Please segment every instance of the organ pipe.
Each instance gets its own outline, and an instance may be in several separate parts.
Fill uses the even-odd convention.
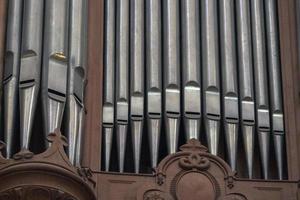
[[[3,82],[3,102],[3,106],[4,116],[3,114],[4,122],[4,140],[7,145],[7,150],[6,155],[8,159],[12,156],[17,132],[16,128],[18,123],[17,119],[18,107],[18,89],[19,75],[20,65],[19,61],[21,52],[20,54],[22,23],[22,13],[23,1],[15,0],[10,0],[8,3],[7,30],[6,35],[6,41],[5,60]]]
[[[163,42],[164,46],[163,50],[164,58],[163,62],[164,70],[164,90],[165,98],[164,100],[165,108],[164,112],[165,116],[165,123],[167,140],[168,150],[170,154],[176,152],[178,143],[180,119],[180,94],[181,96],[180,87],[180,57],[179,26],[180,26],[179,19],[179,0],[163,0]]]

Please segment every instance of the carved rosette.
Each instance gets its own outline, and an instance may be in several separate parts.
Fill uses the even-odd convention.
[[[80,169],[73,167],[64,151],[64,146],[67,146],[67,140],[58,130],[48,135],[47,139],[51,144],[49,148],[43,153],[35,155],[31,152],[25,149],[14,155],[12,159],[6,159],[0,154],[0,175],[1,179],[0,184],[0,199],[7,200],[78,200],[96,200],[94,192],[95,182],[89,169],[81,168]],[[0,150],[6,146],[1,142],[0,145]]]
[[[195,200],[203,199],[208,200],[236,198],[241,196],[235,195],[230,195],[230,190],[234,185],[235,175],[225,161],[218,157],[208,153],[208,149],[195,139],[190,139],[188,143],[180,147],[180,151],[174,154],[172,154],[163,159],[157,168],[155,174],[155,182],[141,186],[137,191],[134,199],[139,199],[150,200],[155,199],[159,200],[163,199],[178,200],[184,199]],[[224,188],[228,188],[228,190],[224,190]]]

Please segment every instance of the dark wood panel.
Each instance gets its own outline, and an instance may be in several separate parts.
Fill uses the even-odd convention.
[[[101,140],[102,98],[103,54],[103,19],[104,15],[103,10],[103,0],[89,0],[88,31],[88,70],[87,77],[86,100],[85,98],[86,106],[86,114],[84,151],[83,166],[89,167],[93,170],[100,170],[101,152]]]
[[[288,176],[290,180],[299,180],[300,178],[299,174],[300,158],[300,149],[299,145],[300,141],[300,125],[299,121],[300,117],[299,85],[299,65],[297,44],[296,21],[296,0],[278,0],[279,16],[280,39],[281,51],[282,74],[283,84],[284,107],[285,117],[286,140],[287,146]]]

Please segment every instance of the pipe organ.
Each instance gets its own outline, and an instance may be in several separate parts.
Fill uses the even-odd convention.
[[[104,170],[109,171],[144,173],[156,167],[160,158],[177,151],[179,145],[192,138],[197,139],[208,146],[210,152],[225,159],[233,170],[237,170],[240,176],[251,178],[274,178],[283,179],[285,175],[285,141],[284,120],[282,104],[282,93],[277,4],[275,0],[168,0],[105,0],[104,43],[103,139]],[[270,165],[278,171],[270,173]]]
[[[239,176],[244,178],[285,179],[287,176],[284,120],[278,21],[278,9],[276,0],[104,0],[103,73],[103,103],[96,106],[102,109],[101,117],[102,143],[99,141],[103,158],[99,159],[103,171],[111,171],[137,173],[151,173],[163,158],[178,151],[179,146],[194,138],[207,146],[210,153],[224,159]],[[85,134],[84,130],[85,112],[85,91],[87,67],[87,48],[88,0],[8,0],[8,6],[5,57],[3,81],[3,104],[2,136],[7,146],[6,158],[11,158],[18,149],[30,149],[34,146],[50,147],[45,137],[56,129],[60,129],[68,139],[69,145],[66,151],[72,164],[80,167]],[[34,126],[40,117],[43,121],[42,126],[44,134],[34,134]],[[38,136],[43,144],[32,144]]]
[[[30,149],[30,141],[32,140],[33,124],[39,116],[43,118],[44,135],[37,135],[45,141],[48,134],[58,128],[66,129],[66,134],[70,142],[68,153],[71,162],[75,165],[80,166],[80,161],[83,135],[84,99],[86,56],[87,2],[83,0],[13,0],[8,2],[7,32],[3,87],[4,92],[3,97],[3,105],[4,109],[3,120],[3,124],[4,140],[7,145],[7,150],[6,157],[10,159],[20,145],[20,149]],[[43,144],[33,144],[36,146],[49,146],[48,141]],[[37,106],[42,104],[41,108]],[[19,140],[21,144],[17,144]]]

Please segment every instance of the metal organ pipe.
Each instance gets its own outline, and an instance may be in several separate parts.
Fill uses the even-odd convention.
[[[252,18],[253,48],[254,66],[255,78],[256,108],[257,124],[259,143],[260,150],[262,163],[263,173],[264,178],[268,180],[269,174],[269,161],[270,127],[269,105],[267,68],[266,55],[265,40],[264,7],[264,2],[260,0],[252,0],[251,3]]]
[[[192,138],[199,139],[201,120],[201,74],[200,51],[200,31],[199,22],[200,18],[199,13],[199,2],[196,0],[183,0],[181,6],[182,10],[181,14],[182,20],[181,18],[182,42],[182,73],[183,89],[182,93],[183,97],[183,111],[185,131],[187,140]]]
[[[243,136],[243,140],[246,158],[249,179],[253,177],[253,166],[254,144],[255,118],[254,95],[253,70],[253,66],[251,30],[250,2],[249,0],[236,0],[237,26],[237,43],[238,49],[239,83],[239,92],[240,102],[239,102],[241,110],[241,124]]]
[[[66,100],[67,86],[68,62],[69,59],[68,54],[68,26],[69,22],[68,18],[69,2],[68,0],[46,0],[45,26],[44,37],[44,48],[43,65],[42,88],[42,95],[44,119],[45,131],[45,136],[61,126],[64,109]],[[49,146],[47,142],[45,146]]]
[[[283,155],[284,151],[283,147],[284,143],[284,123],[283,119],[282,98],[281,80],[280,61],[279,42],[278,29],[277,8],[275,0],[265,0],[266,20],[266,32],[268,56],[268,64],[270,95],[272,126],[272,131],[277,164],[278,172],[279,179],[283,179]]]
[[[195,138],[200,140],[200,129],[205,129],[208,146],[211,153],[217,155],[219,151],[220,126],[223,125],[228,161],[232,169],[236,170],[237,166],[239,134],[242,134],[248,177],[253,179],[254,167],[254,150],[259,147],[264,179],[269,177],[269,152],[271,128],[273,133],[279,178],[283,179],[283,168],[284,136],[279,51],[276,7],[275,0],[164,0],[119,0],[115,1],[105,0],[105,34],[103,128],[105,159],[105,170],[109,171],[110,154],[114,129],[116,125],[116,136],[118,148],[119,168],[120,172],[124,171],[125,150],[127,142],[127,131],[129,130],[132,136],[134,169],[136,173],[140,172],[142,151],[141,144],[143,131],[147,128],[149,143],[151,167],[156,168],[159,156],[160,133],[166,133],[167,147],[163,147],[169,154],[177,151],[179,141],[179,130],[184,130],[186,140]],[[255,131],[258,135],[258,143],[255,147]],[[179,129],[182,123],[184,129]],[[116,77],[116,88],[114,81]]]
[[[116,107],[117,105],[116,116],[117,128],[116,132],[117,136],[118,151],[119,163],[119,171],[123,173],[124,167],[125,153],[127,134],[128,123],[129,109],[129,7],[130,3],[129,0],[117,0],[116,37]]]
[[[44,0],[28,0],[24,1],[23,20],[22,42],[20,64],[19,91],[20,116],[21,148],[29,149],[29,147],[35,111],[38,99],[38,96],[40,85],[42,50],[43,22],[43,12]]]
[[[144,0],[131,0],[131,18],[130,45],[130,50],[131,62],[130,66],[131,78],[130,77],[131,83],[131,89],[130,93],[131,97],[130,104],[130,110],[132,139],[134,158],[135,173],[139,173],[141,148],[143,128],[144,116],[144,53]]]
[[[163,46],[164,62],[164,89],[165,97],[164,101],[165,105],[165,125],[167,138],[168,150],[169,154],[174,153],[177,151],[178,138],[179,134],[180,112],[180,57],[179,26],[179,0],[163,0],[163,40],[164,48]]]
[[[220,120],[221,116],[220,105],[220,87],[219,72],[218,33],[217,6],[217,0],[201,0],[201,10],[202,50],[201,49],[202,55],[203,79],[203,91],[204,115],[203,113],[206,134],[207,134],[208,145],[209,149],[212,154],[217,155],[218,151],[219,140]]]
[[[104,28],[105,32],[104,45],[104,77],[103,86],[104,84],[103,91],[103,138],[104,140],[105,170],[109,172],[109,167],[111,154],[112,142],[114,128],[115,98],[115,24],[116,26],[115,19],[115,9],[116,7],[115,0],[111,0],[109,1],[105,1],[105,21]]]
[[[4,140],[7,145],[7,150],[6,154],[7,158],[11,157],[13,153],[13,149],[14,141],[16,138],[16,130],[18,107],[18,90],[19,72],[20,46],[21,42],[22,22],[22,6],[23,1],[15,0],[9,0],[8,3],[8,10],[6,40],[5,64],[4,66],[3,89],[4,100],[3,104],[4,116]]]
[[[70,0],[70,10],[69,43],[69,56],[68,79],[68,87],[66,109],[67,120],[66,121],[68,141],[69,141],[68,151],[68,155],[70,160],[73,165],[80,166],[81,149],[82,137],[84,114],[84,90],[85,84],[86,60],[86,38],[85,29],[87,22],[86,18],[87,4],[85,0]]]
[[[229,164],[234,171],[236,168],[237,149],[238,141],[239,114],[238,105],[238,88],[237,71],[236,54],[235,31],[234,0],[219,0],[220,10],[220,35],[221,58],[222,80],[222,96],[224,116],[223,116],[227,149],[229,160]]]
[[[162,43],[161,18],[161,0],[147,0],[146,3],[146,74],[147,110],[146,108],[147,114],[148,132],[150,147],[151,165],[154,169],[157,164],[159,152],[159,146],[161,130],[162,106],[162,48],[161,41]]]

